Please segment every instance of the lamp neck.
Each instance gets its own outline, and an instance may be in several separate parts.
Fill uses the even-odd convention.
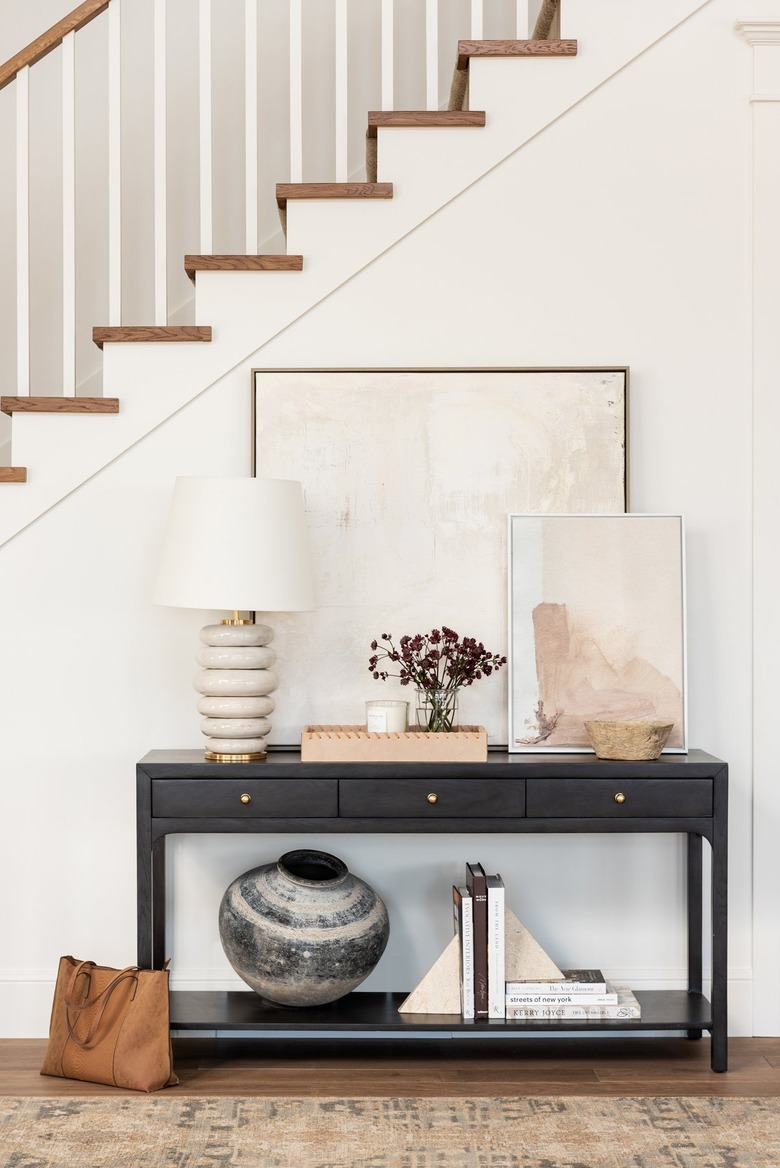
[[[232,626],[250,625],[254,623],[250,618],[240,618],[239,615],[238,610],[234,610],[233,618],[223,618],[220,624]]]

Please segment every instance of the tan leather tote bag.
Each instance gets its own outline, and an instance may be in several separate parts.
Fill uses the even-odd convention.
[[[91,961],[78,961],[70,955],[60,958],[52,1011],[49,1040],[41,1074],[67,1078],[150,1092],[179,1082],[173,1071],[170,1032],[169,979],[167,966],[161,970],[144,970],[131,966],[122,970],[101,966]]]

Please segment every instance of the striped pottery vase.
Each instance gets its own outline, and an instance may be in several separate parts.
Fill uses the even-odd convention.
[[[278,861],[248,871],[233,881],[224,894],[219,911],[219,930],[223,949],[235,972],[262,998],[279,1005],[301,1007],[321,1005],[343,997],[363,981],[375,967],[383,953],[389,937],[388,913],[382,899],[368,884],[348,871],[346,863],[328,853],[310,850],[286,852]]]

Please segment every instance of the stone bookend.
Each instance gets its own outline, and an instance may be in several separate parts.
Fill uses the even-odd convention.
[[[399,1006],[399,1013],[461,1015],[460,978],[460,944],[457,935],[449,943],[443,952],[418,985]],[[562,972],[508,906],[505,910],[505,980],[519,981],[526,980],[544,981],[563,980]]]
[[[460,960],[460,944],[458,936],[454,936],[443,952],[419,984],[399,1006],[398,1013],[450,1014],[461,1015],[460,978],[459,972]]]

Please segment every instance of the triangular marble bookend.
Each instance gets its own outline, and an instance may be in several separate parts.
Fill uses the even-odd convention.
[[[400,1005],[398,1013],[461,1015],[460,978],[460,939],[455,935],[422,980]],[[563,974],[509,907],[505,907],[505,980],[563,980]]]
[[[505,910],[505,981],[552,981],[563,980],[564,975],[547,953],[508,907]]]
[[[454,936],[440,956],[418,985],[407,997],[398,1008],[399,1013],[461,1014],[460,977],[460,942],[458,937]]]

